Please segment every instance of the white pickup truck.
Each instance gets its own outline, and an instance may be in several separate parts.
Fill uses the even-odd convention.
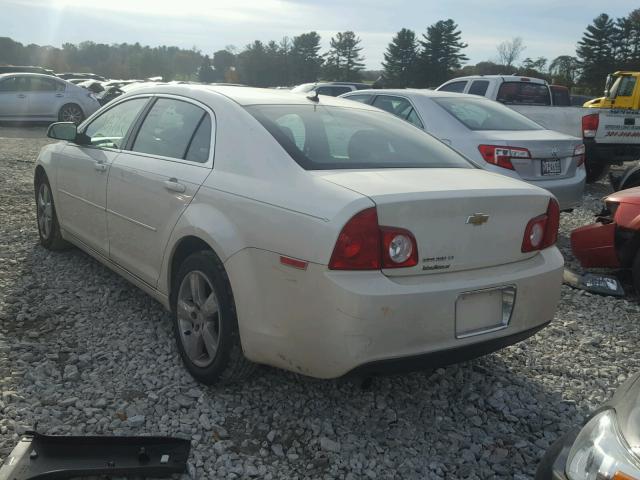
[[[640,110],[601,109],[570,106],[568,90],[564,87],[547,84],[544,80],[520,76],[486,75],[461,77],[453,79],[439,86],[436,90],[480,95],[501,102],[547,128],[577,137],[583,138],[586,148],[586,159],[587,181],[592,182],[602,177],[608,170],[609,166],[640,158]],[[612,94],[619,96],[627,92],[617,91]]]

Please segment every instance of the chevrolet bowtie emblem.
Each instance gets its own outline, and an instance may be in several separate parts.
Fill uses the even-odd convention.
[[[475,226],[478,226],[483,224],[487,222],[489,218],[489,215],[481,213],[476,213],[474,214],[469,216],[466,221],[466,224],[471,224]]]

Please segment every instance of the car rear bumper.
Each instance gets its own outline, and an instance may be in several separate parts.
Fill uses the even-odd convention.
[[[385,362],[394,370],[423,369],[464,360],[487,353],[527,337],[552,319],[559,299],[564,259],[556,248],[550,248],[527,260],[485,269],[389,278],[379,271],[363,272],[330,271],[323,265],[309,264],[305,271],[281,265],[277,254],[255,249],[247,249],[235,255],[225,264],[234,294],[243,350],[250,360],[291,370],[314,377],[329,378],[339,377],[359,368],[365,371],[373,366],[374,370]],[[517,290],[513,311],[508,326],[499,330],[456,339],[456,301],[462,293],[502,286],[515,286]]]
[[[552,180],[545,180],[527,181],[532,184],[547,190],[555,196],[559,203],[561,210],[568,210],[580,206],[582,202],[586,179],[586,172],[584,167],[579,167],[574,177]]]
[[[617,225],[614,223],[602,224],[604,223],[595,223],[574,229],[570,236],[572,252],[579,261],[582,267],[586,268],[603,267],[614,268],[620,266],[616,250],[615,239]]]

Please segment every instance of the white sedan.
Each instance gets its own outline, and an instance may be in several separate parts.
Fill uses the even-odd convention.
[[[585,150],[582,139],[546,129],[523,115],[497,102],[473,95],[427,90],[363,90],[341,95],[341,97],[373,105],[402,118],[433,135],[454,148],[485,169],[527,181],[548,190],[556,196],[562,210],[568,210],[581,204],[586,178],[586,172],[584,164]]]
[[[438,366],[488,353],[532,335],[552,319],[560,293],[563,259],[555,245],[559,219],[558,205],[548,192],[520,181],[478,169],[453,150],[416,128],[375,108],[342,99],[293,95],[273,90],[219,86],[151,85],[132,90],[100,110],[79,127],[68,123],[52,124],[48,136],[64,141],[43,147],[36,164],[35,185],[40,241],[45,248],[58,249],[70,241],[156,298],[173,312],[177,345],[187,368],[200,382],[211,383],[238,379],[258,362],[321,378]]]
[[[78,124],[99,109],[100,105],[93,93],[72,83],[51,75],[28,73],[9,73],[0,75],[0,121],[66,121]]]

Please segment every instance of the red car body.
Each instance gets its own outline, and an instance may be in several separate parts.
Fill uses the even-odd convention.
[[[600,267],[611,268],[633,268],[634,283],[637,290],[640,282],[640,186],[617,192],[605,198],[605,209],[594,224],[578,228],[571,232],[571,243],[572,251],[583,267],[588,268]]]

